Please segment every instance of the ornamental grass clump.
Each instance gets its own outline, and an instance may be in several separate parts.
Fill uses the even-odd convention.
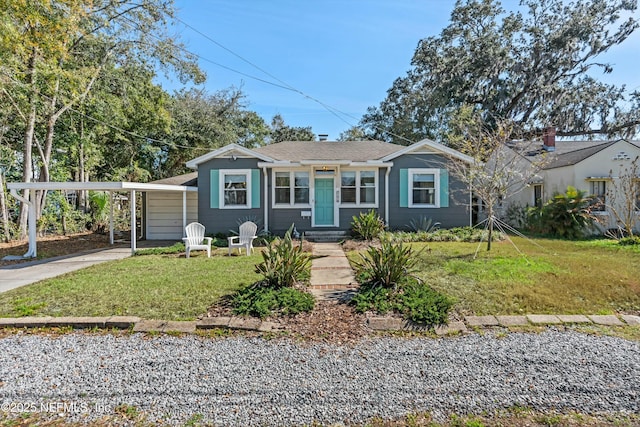
[[[267,285],[275,288],[284,287],[290,287],[309,279],[310,272],[310,255],[302,250],[302,240],[297,247],[292,241],[290,228],[285,234],[283,239],[277,238],[269,244],[262,253],[263,262],[257,265],[255,271],[263,276]]]
[[[302,241],[299,246],[293,243],[290,228],[282,239],[277,238],[270,243],[262,253],[263,261],[255,267],[255,272],[264,276],[262,280],[237,292],[232,298],[232,305],[234,314],[241,315],[248,315],[263,318],[273,314],[288,315],[311,311],[315,305],[313,296],[298,288],[308,280],[310,273],[310,255],[302,250]]]
[[[438,325],[447,323],[448,313],[453,304],[452,300],[424,283],[415,275],[416,271],[417,258],[411,246],[404,246],[402,242],[394,242],[387,239],[382,239],[380,248],[372,247],[354,263],[358,278],[362,284],[358,292],[351,301],[357,312],[374,311],[381,314],[393,311],[412,321],[429,325]]]
[[[360,212],[358,216],[352,216],[351,228],[355,237],[365,240],[372,240],[380,236],[380,234],[384,231],[385,227],[384,221],[380,217],[375,210],[371,210],[366,213]]]

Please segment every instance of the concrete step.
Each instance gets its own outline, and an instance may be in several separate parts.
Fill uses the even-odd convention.
[[[304,234],[304,238],[309,241],[314,242],[338,242],[346,239],[348,235],[346,231],[330,230],[325,231],[306,231]]]

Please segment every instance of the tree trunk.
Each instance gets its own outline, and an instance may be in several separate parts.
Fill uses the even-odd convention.
[[[35,70],[37,53],[33,48],[29,61],[27,71],[27,85],[30,89],[29,112],[27,119],[26,128],[24,136],[23,149],[23,182],[31,182],[33,177],[32,162],[32,149],[35,131],[36,115],[36,92],[35,87],[36,81]],[[21,203],[19,222],[19,234],[21,240],[27,237],[27,215],[28,207]],[[24,190],[23,197],[29,199],[29,190]]]
[[[11,239],[11,231],[9,223],[8,212],[5,195],[5,186],[3,176],[0,172],[0,215],[2,219],[2,224],[4,235],[4,241],[8,243]]]
[[[489,208],[488,217],[488,234],[487,247],[487,251],[491,251],[492,237],[494,225],[494,221],[493,208],[491,207]]]

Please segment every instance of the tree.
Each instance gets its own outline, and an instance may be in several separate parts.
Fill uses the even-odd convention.
[[[633,237],[636,223],[640,218],[640,157],[638,156],[626,166],[621,164],[618,171],[618,177],[614,176],[614,171],[610,170],[608,183],[605,197],[607,210],[612,214],[617,227],[622,230],[624,235]]]
[[[245,109],[244,101],[245,96],[240,89],[231,88],[211,94],[202,89],[181,90],[175,93],[171,98],[168,106],[172,121],[170,132],[165,138],[169,145],[162,147],[163,156],[161,171],[166,176],[186,172],[185,163],[190,160],[212,150],[232,143],[236,143],[248,148],[253,148],[264,144],[270,132],[269,128],[262,118],[256,113]]]
[[[271,143],[276,143],[286,141],[315,141],[315,135],[310,127],[292,127],[285,124],[284,120],[280,114],[276,114],[271,121],[271,131],[269,141]]]
[[[91,91],[98,77],[107,66],[124,66],[134,64],[152,72],[158,67],[175,71],[182,80],[201,81],[204,77],[196,65],[194,56],[188,53],[165,31],[173,13],[172,2],[135,2],[127,0],[101,0],[90,2],[79,0],[67,0],[23,2],[1,0],[0,28],[5,36],[0,42],[0,58],[7,59],[3,71],[9,76],[10,86],[6,92],[13,95],[12,102],[25,124],[23,151],[23,180],[28,182],[34,178],[32,166],[34,145],[37,150],[37,164],[41,167],[36,178],[42,181],[49,180],[49,167],[54,147],[56,123],[66,113],[83,102]],[[37,209],[40,214],[47,193],[42,191],[37,198]],[[26,216],[23,209],[19,227],[25,234]]]
[[[511,121],[530,136],[539,136],[547,126],[556,125],[559,136],[628,136],[636,133],[640,124],[640,92],[627,93],[625,87],[599,82],[595,76],[598,70],[609,74],[613,66],[599,62],[598,57],[612,47],[624,42],[638,26],[638,17],[631,15],[637,8],[636,0],[578,0],[570,3],[560,0],[522,0],[521,5],[527,12],[505,12],[498,0],[458,0],[451,15],[451,23],[437,36],[427,37],[419,42],[406,76],[396,79],[379,107],[370,107],[361,122],[371,137],[403,144],[425,138],[440,139],[450,133],[449,120],[464,105],[470,105],[482,114],[484,122],[491,126],[497,120]]]
[[[487,251],[491,251],[491,245],[498,206],[509,197],[523,190],[528,182],[541,168],[545,161],[544,157],[534,160],[529,160],[522,156],[521,152],[532,148],[533,142],[523,142],[517,147],[511,147],[511,136],[518,133],[513,123],[495,120],[489,126],[484,122],[482,116],[468,107],[462,109],[450,123],[452,130],[449,138],[452,145],[461,152],[471,157],[473,162],[468,164],[457,161],[451,161],[452,173],[459,177],[462,181],[467,182],[472,193],[481,200],[486,213],[488,234]]]
[[[353,126],[345,131],[341,132],[336,141],[362,141],[367,140],[367,136],[362,128],[357,126]]]

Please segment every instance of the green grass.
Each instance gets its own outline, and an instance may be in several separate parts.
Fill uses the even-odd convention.
[[[640,249],[632,246],[622,247],[612,241],[604,240],[575,242],[549,239],[538,239],[534,240],[540,247],[525,239],[515,238],[514,242],[523,255],[507,241],[494,243],[490,252],[485,251],[486,244],[481,244],[477,260],[473,256],[478,247],[478,243],[444,242],[414,243],[416,249],[425,249],[419,254],[418,276],[435,289],[455,298],[454,310],[464,314],[496,314],[511,315],[536,313],[605,314],[640,309]]]
[[[173,255],[146,255],[100,264],[59,277],[16,289],[0,294],[0,317],[13,317],[29,315],[42,316],[95,316],[130,315],[153,319],[176,320],[191,320],[206,312],[207,308],[224,296],[256,281],[259,277],[254,271],[256,263],[260,261],[260,255],[244,256],[214,256],[210,259],[205,256],[197,255],[187,259]]]

